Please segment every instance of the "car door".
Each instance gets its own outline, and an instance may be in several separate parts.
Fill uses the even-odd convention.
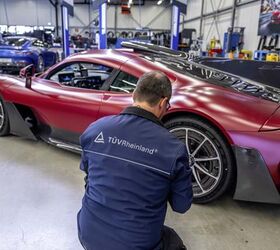
[[[52,138],[61,139],[73,143],[78,143],[78,139],[81,133],[87,128],[89,124],[93,122],[97,119],[101,101],[103,98],[104,92],[102,89],[102,85],[106,83],[114,73],[114,69],[105,65],[83,62],[72,62],[70,63],[66,63],[55,69],[47,75],[44,79],[42,78],[32,85],[32,89],[38,93],[40,93],[41,98],[41,102],[37,104],[36,109],[41,116],[41,119],[45,121],[51,127],[50,135]]]
[[[132,97],[132,93],[136,86],[138,79],[142,74],[142,72],[137,70],[131,71],[129,67],[123,66],[116,75],[116,77],[110,83],[107,89],[104,93],[102,103],[100,108],[99,117],[120,113],[123,109],[129,106],[133,103]]]
[[[110,85],[106,89],[104,93],[102,103],[100,109],[99,115],[100,117],[119,113],[125,108],[129,106],[133,103],[132,97],[132,93],[136,86],[138,79],[145,73],[154,70],[160,70],[167,73],[166,68],[162,68],[153,63],[148,61],[141,58],[132,58],[124,63],[120,68],[120,69],[114,80],[110,81]]]
[[[103,89],[107,89],[104,93],[99,113],[99,117],[120,113],[123,109],[133,104],[132,93],[136,87],[137,82],[140,77],[145,73],[153,70],[158,71],[165,73],[172,83],[176,81],[176,77],[173,72],[163,65],[157,64],[150,60],[147,60],[141,57],[135,57],[125,62],[120,68],[114,79],[111,79],[108,86]]]

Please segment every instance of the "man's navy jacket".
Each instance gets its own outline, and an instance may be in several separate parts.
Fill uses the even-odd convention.
[[[87,175],[86,191],[83,200],[83,205],[78,217],[79,236],[86,249],[91,250],[149,250],[156,249],[161,240],[161,231],[165,218],[168,200],[174,212],[184,213],[190,208],[192,200],[191,170],[188,165],[188,159],[185,145],[169,132],[153,114],[138,107],[129,107],[119,115],[105,117],[90,125],[81,137],[81,145],[83,150],[81,168]]]

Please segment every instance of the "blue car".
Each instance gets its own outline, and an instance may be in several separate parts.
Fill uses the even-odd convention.
[[[58,58],[57,53],[48,50],[48,46],[40,40],[36,38],[20,36],[10,36],[12,37],[7,37],[0,41],[0,72],[7,73],[19,73],[20,69],[30,64],[34,64],[37,72],[42,72],[47,68],[53,65],[57,62]]]

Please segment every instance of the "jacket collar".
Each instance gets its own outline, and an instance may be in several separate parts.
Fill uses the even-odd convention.
[[[129,107],[128,107],[121,112],[121,115],[127,114],[134,115],[147,119],[159,125],[164,127],[163,123],[152,113],[142,108],[135,106],[131,106]]]

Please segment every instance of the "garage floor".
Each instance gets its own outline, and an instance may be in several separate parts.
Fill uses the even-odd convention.
[[[77,237],[76,226],[76,214],[80,207],[83,191],[83,175],[79,168],[79,156],[75,154],[50,146],[42,142],[34,142],[11,136],[0,139],[0,250],[81,250]],[[210,205],[193,205],[190,211],[184,215],[179,215],[168,211],[166,223],[176,229],[191,250],[229,250],[233,249],[274,250],[280,250],[280,206],[233,201],[230,197],[225,197]]]

